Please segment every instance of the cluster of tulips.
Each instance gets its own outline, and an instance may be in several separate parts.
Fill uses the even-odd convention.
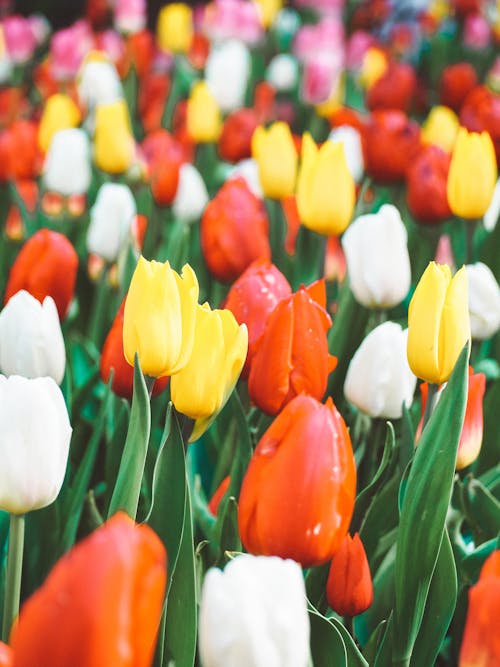
[[[369,1],[315,0],[217,0],[196,9],[176,2],[163,7],[151,32],[145,0],[87,0],[85,17],[56,32],[45,17],[9,14],[9,2],[0,4],[0,283],[4,303],[0,323],[0,667],[432,667],[497,667],[500,663],[500,438],[496,420],[500,401],[500,52],[500,3],[492,0]]]

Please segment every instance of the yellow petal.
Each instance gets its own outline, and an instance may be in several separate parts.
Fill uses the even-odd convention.
[[[463,266],[455,275],[448,286],[443,307],[440,325],[439,340],[439,384],[447,381],[464,346],[470,338],[470,326],[468,304],[468,291],[467,274]]]

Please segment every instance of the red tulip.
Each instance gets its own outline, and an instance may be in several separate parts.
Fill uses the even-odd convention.
[[[467,16],[469,14],[475,14],[480,13],[482,8],[483,0],[452,0],[452,5],[457,15],[461,17]]]
[[[216,490],[214,494],[208,504],[208,508],[212,515],[216,516],[221,502],[229,487],[230,483],[230,476],[226,476],[222,481]]]
[[[160,129],[165,103],[169,93],[170,85],[170,79],[162,72],[156,72],[152,71],[143,77],[140,82],[138,97],[138,110],[141,121],[145,131],[150,132]]]
[[[409,167],[406,175],[408,208],[416,220],[422,224],[430,225],[442,222],[451,216],[451,211],[449,207],[446,191],[448,174],[451,156],[436,146],[431,145],[422,149],[415,161]]]
[[[331,320],[325,309],[326,297],[324,279],[306,288],[302,287],[298,292],[280,301],[270,316],[252,359],[248,387],[251,400],[263,411],[272,415],[276,414],[298,394],[304,393],[321,400],[326,389],[328,376],[337,363],[336,357],[329,356],[326,333],[331,325]]]
[[[473,66],[467,62],[461,62],[445,67],[441,75],[439,86],[439,97],[441,104],[449,107],[458,112],[468,94],[476,87],[478,80],[476,72]]]
[[[146,525],[137,525],[121,511],[113,517],[59,560],[40,589],[24,603],[11,642],[14,655],[13,667],[119,667],[149,667],[152,663],[156,636],[160,622],[166,582],[166,552],[157,535]]]
[[[180,167],[184,161],[184,155],[182,147],[165,129],[158,129],[147,136],[142,144],[142,150],[148,165],[151,178],[151,189],[155,202],[161,206],[169,205],[173,202],[178,188]]]
[[[4,643],[0,642],[0,667],[12,667],[13,656],[10,648]]]
[[[242,373],[242,377],[247,377],[249,372],[258,342],[263,332],[269,316],[274,310],[281,299],[288,297],[291,293],[291,288],[285,276],[268,260],[257,260],[251,264],[233,284],[230,289],[223,307],[232,312],[239,324],[246,324],[248,331],[248,351],[245,366]]]
[[[273,555],[296,560],[306,567],[318,565],[330,559],[347,532],[354,506],[356,483],[356,468],[349,434],[344,421],[329,397],[325,406],[310,396],[301,395],[293,399],[277,417],[259,441],[244,478],[239,501],[238,519],[240,535],[245,548],[253,554]]]
[[[464,102],[460,114],[460,123],[470,131],[477,132],[487,131],[490,135],[494,143],[497,160],[500,162],[500,95],[492,91],[485,86],[478,86],[469,93]]]
[[[140,79],[146,76],[150,72],[155,53],[155,48],[154,37],[146,28],[141,31],[128,35],[126,39],[127,60],[133,65]]]
[[[258,117],[254,109],[237,109],[226,118],[218,144],[218,150],[222,159],[231,162],[236,162],[251,157],[251,140],[254,132],[259,123]]]
[[[414,69],[409,63],[400,63],[395,61],[390,63],[386,71],[369,89],[366,96],[366,102],[368,109],[372,110],[379,109],[398,109],[402,111],[408,112],[411,106],[416,91],[417,83]]]
[[[41,164],[42,158],[38,146],[38,124],[32,121],[17,119],[6,129],[0,133],[0,180],[33,179],[37,177]]]
[[[238,278],[253,261],[259,259],[270,260],[271,252],[269,241],[269,224],[265,209],[261,201],[252,193],[243,179],[239,177],[227,181],[205,208],[201,221],[200,234],[201,247],[208,269],[215,278],[223,282],[230,282]]]
[[[73,296],[78,265],[78,257],[70,241],[63,235],[57,232],[42,228],[24,243],[10,271],[5,294],[5,304],[18,290],[25,289],[41,302],[47,296],[51,296],[54,300],[57,307],[60,319],[64,318]]]
[[[343,616],[355,616],[362,613],[371,606],[373,599],[373,586],[369,566],[364,548],[358,534],[356,532],[353,538],[347,533],[333,556],[328,577],[326,593],[328,602],[333,611]]]
[[[479,581],[469,590],[469,601],[466,621],[459,658],[459,667],[498,667],[500,663],[500,634],[498,630],[498,623],[500,616],[500,550],[496,550],[486,560],[481,570]]]

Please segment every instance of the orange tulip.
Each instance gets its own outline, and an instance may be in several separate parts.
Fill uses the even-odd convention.
[[[166,580],[166,553],[162,543],[153,531],[146,525],[137,526],[125,513],[118,513],[59,560],[40,589],[24,603],[11,642],[14,655],[13,667],[104,667],[149,667],[152,663],[156,637],[162,610]]]
[[[333,611],[343,616],[354,616],[362,613],[369,608],[373,600],[373,588],[371,576],[366,554],[357,532],[352,538],[349,534],[345,536],[338,549],[333,556],[328,577],[326,593],[328,602]]]
[[[218,144],[218,150],[222,159],[231,162],[235,162],[251,157],[251,141],[254,132],[259,123],[259,119],[257,114],[254,109],[249,109],[245,108],[236,110],[226,118]]]
[[[152,132],[144,139],[141,147],[149,168],[151,180],[151,189],[154,200],[158,205],[163,206],[172,204],[178,189],[180,167],[184,161],[184,154],[180,143],[170,135],[168,131],[162,128]]]

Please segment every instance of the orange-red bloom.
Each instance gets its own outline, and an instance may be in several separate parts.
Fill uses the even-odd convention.
[[[152,661],[163,603],[166,579],[166,553],[163,545],[155,533],[146,525],[137,526],[126,514],[120,512],[113,517],[59,560],[40,589],[24,603],[11,642],[14,654],[13,667],[84,667],[149,667]]]
[[[347,531],[354,506],[356,483],[356,470],[350,437],[344,421],[329,397],[325,406],[310,396],[298,396],[284,408],[259,441],[244,478],[239,501],[239,530],[245,548],[253,554],[275,555],[296,560],[306,567],[324,563],[333,555]]]
[[[459,667],[497,667],[500,663],[500,635],[498,631],[498,620],[500,616],[500,550],[495,550],[487,559],[482,568],[478,582],[470,589],[468,610],[459,659]]]
[[[326,593],[328,602],[333,611],[343,616],[354,616],[362,613],[369,608],[373,600],[373,586],[369,566],[363,545],[357,532],[353,538],[347,533],[333,556],[328,577]]]
[[[436,146],[430,145],[422,149],[415,161],[409,165],[406,176],[407,188],[407,201],[409,210],[418,222],[429,225],[441,222],[451,216],[451,211],[448,203],[447,192],[447,181],[451,156]]]
[[[222,481],[216,490],[208,504],[208,508],[212,515],[216,516],[221,502],[229,487],[230,483],[230,476],[226,476]]]
[[[0,641],[0,667],[12,667],[13,656],[11,649],[7,645]]]
[[[223,282],[234,281],[255,259],[265,259],[270,260],[271,252],[269,241],[269,225],[266,211],[261,201],[250,191],[244,179],[240,177],[227,181],[205,208],[201,221],[200,234],[201,247],[205,261],[209,270],[215,278]]]
[[[23,179],[35,179],[41,167],[42,159],[41,154],[38,148],[38,123],[21,119],[14,121],[10,127],[0,132],[0,181]]]
[[[473,66],[467,62],[460,62],[445,67],[441,75],[439,86],[439,97],[441,104],[449,107],[458,112],[470,91],[474,89],[478,82],[477,74]]]
[[[416,91],[417,83],[414,69],[410,64],[393,61],[382,76],[367,90],[366,101],[367,106],[370,110],[381,109],[398,109],[402,111],[408,112],[411,106]]]
[[[231,162],[236,162],[251,157],[251,142],[252,136],[259,123],[259,119],[256,112],[252,109],[237,109],[226,118],[218,144],[218,150],[222,159]]]
[[[326,333],[331,325],[331,320],[325,309],[326,295],[324,279],[306,288],[302,287],[294,294],[280,302],[271,314],[253,356],[248,385],[251,400],[263,411],[272,415],[276,414],[298,394],[304,393],[321,400],[326,389],[328,374],[336,365],[336,358],[329,356]]]
[[[162,72],[153,72],[146,75],[140,80],[140,84],[138,98],[138,109],[140,118],[145,131],[150,132],[161,128],[162,117],[165,104],[170,88],[170,79]]]
[[[161,206],[171,205],[175,197],[178,185],[180,168],[184,160],[184,152],[178,141],[172,137],[166,129],[159,129],[150,133],[143,142],[141,147],[149,169],[151,181],[151,190],[156,203]]]
[[[77,253],[68,239],[60,233],[46,229],[41,229],[25,242],[18,255],[10,271],[5,294],[5,303],[17,292],[22,289],[26,290],[41,302],[49,295],[53,298],[57,307],[60,319],[64,318],[74,293],[78,263]]]
[[[497,161],[500,162],[500,95],[495,93],[485,86],[476,86],[469,94],[466,98],[460,112],[460,123],[470,131],[477,132],[485,131],[489,133],[494,144]]]

